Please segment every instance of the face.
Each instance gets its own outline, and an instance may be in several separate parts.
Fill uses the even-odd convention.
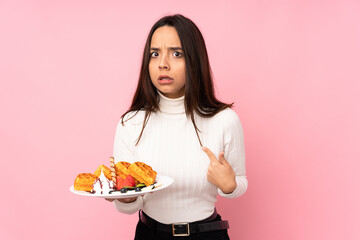
[[[184,55],[179,37],[175,28],[171,26],[164,26],[157,29],[154,33],[151,40],[150,51],[149,73],[153,85],[165,96],[169,98],[177,98],[183,96],[185,92],[186,68]]]

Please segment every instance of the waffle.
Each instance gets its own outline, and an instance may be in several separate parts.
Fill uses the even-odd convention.
[[[155,180],[157,172],[153,170],[150,166],[142,162],[135,162],[128,167],[129,174],[131,174],[135,179],[137,181],[141,183],[144,183],[147,187],[155,182]]]
[[[94,174],[88,173],[80,173],[76,178],[74,184],[74,189],[80,191],[84,191],[91,192],[92,188],[92,186],[94,182],[97,178]]]
[[[100,165],[96,170],[94,173],[95,176],[98,177],[99,177],[101,173],[101,169],[102,170],[105,176],[108,180],[111,180],[112,179],[111,174],[111,170],[107,167],[104,165]]]
[[[122,178],[123,179],[125,179],[129,174],[128,168],[130,165],[130,163],[123,161],[119,161],[121,162],[116,163],[115,168],[116,174]]]

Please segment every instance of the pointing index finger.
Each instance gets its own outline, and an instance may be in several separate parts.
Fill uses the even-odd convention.
[[[205,147],[202,147],[203,151],[207,154],[211,162],[212,161],[217,161],[217,159],[215,155],[213,154],[211,150]]]

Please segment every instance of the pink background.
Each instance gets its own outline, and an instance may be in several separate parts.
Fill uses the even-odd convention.
[[[360,109],[358,93],[360,89],[360,4],[357,0],[318,1],[180,1],[144,1],[140,4],[129,1],[20,1],[9,0],[0,2],[0,145],[1,172],[0,189],[0,239],[133,239],[137,215],[128,216],[118,213],[111,204],[103,200],[74,195],[68,190],[79,172],[92,172],[102,163],[107,164],[112,152],[115,129],[120,116],[128,108],[137,82],[142,51],[148,31],[156,20],[167,14],[181,13],[193,20],[201,30],[205,38],[219,98],[228,102],[235,102],[235,110],[239,115],[244,128],[249,189],[245,195],[233,200],[219,199],[217,207],[222,216],[230,221],[230,235],[232,239],[262,240],[267,239],[287,240],[320,239],[334,240],[343,239],[360,239],[359,176]]]

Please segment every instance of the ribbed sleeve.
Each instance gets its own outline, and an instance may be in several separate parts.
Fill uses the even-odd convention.
[[[219,188],[218,190],[218,194],[226,198],[235,198],[240,196],[246,192],[248,186],[248,182],[246,177],[245,158],[245,152],[243,132],[242,126],[239,118],[235,112],[228,109],[224,111],[222,122],[223,126],[224,148],[225,158],[230,164],[235,172],[236,176],[235,180],[237,185],[235,190],[232,193],[228,194],[223,193]]]
[[[136,201],[129,203],[123,203],[117,200],[116,199],[113,203],[116,209],[120,212],[126,214],[132,214],[138,211],[142,208],[143,204],[143,198],[144,197],[140,196],[138,197],[137,197]]]
[[[124,161],[131,162],[131,164],[134,160],[133,149],[131,146],[131,140],[134,138],[130,135],[131,133],[131,129],[125,125],[131,125],[131,122],[127,122],[123,125],[121,121],[122,120],[120,120],[117,126],[115,136],[113,151],[113,155],[115,162]]]
[[[134,162],[134,151],[133,153],[134,148],[132,142],[134,141],[135,131],[134,127],[128,126],[134,124],[128,121],[123,125],[121,119],[117,126],[115,136],[113,152],[113,156],[116,163],[120,161],[124,161],[132,163]],[[137,200],[131,203],[123,203],[117,200],[116,199],[113,203],[116,209],[120,212],[126,214],[132,214],[140,210],[143,206],[143,198],[138,196]]]

